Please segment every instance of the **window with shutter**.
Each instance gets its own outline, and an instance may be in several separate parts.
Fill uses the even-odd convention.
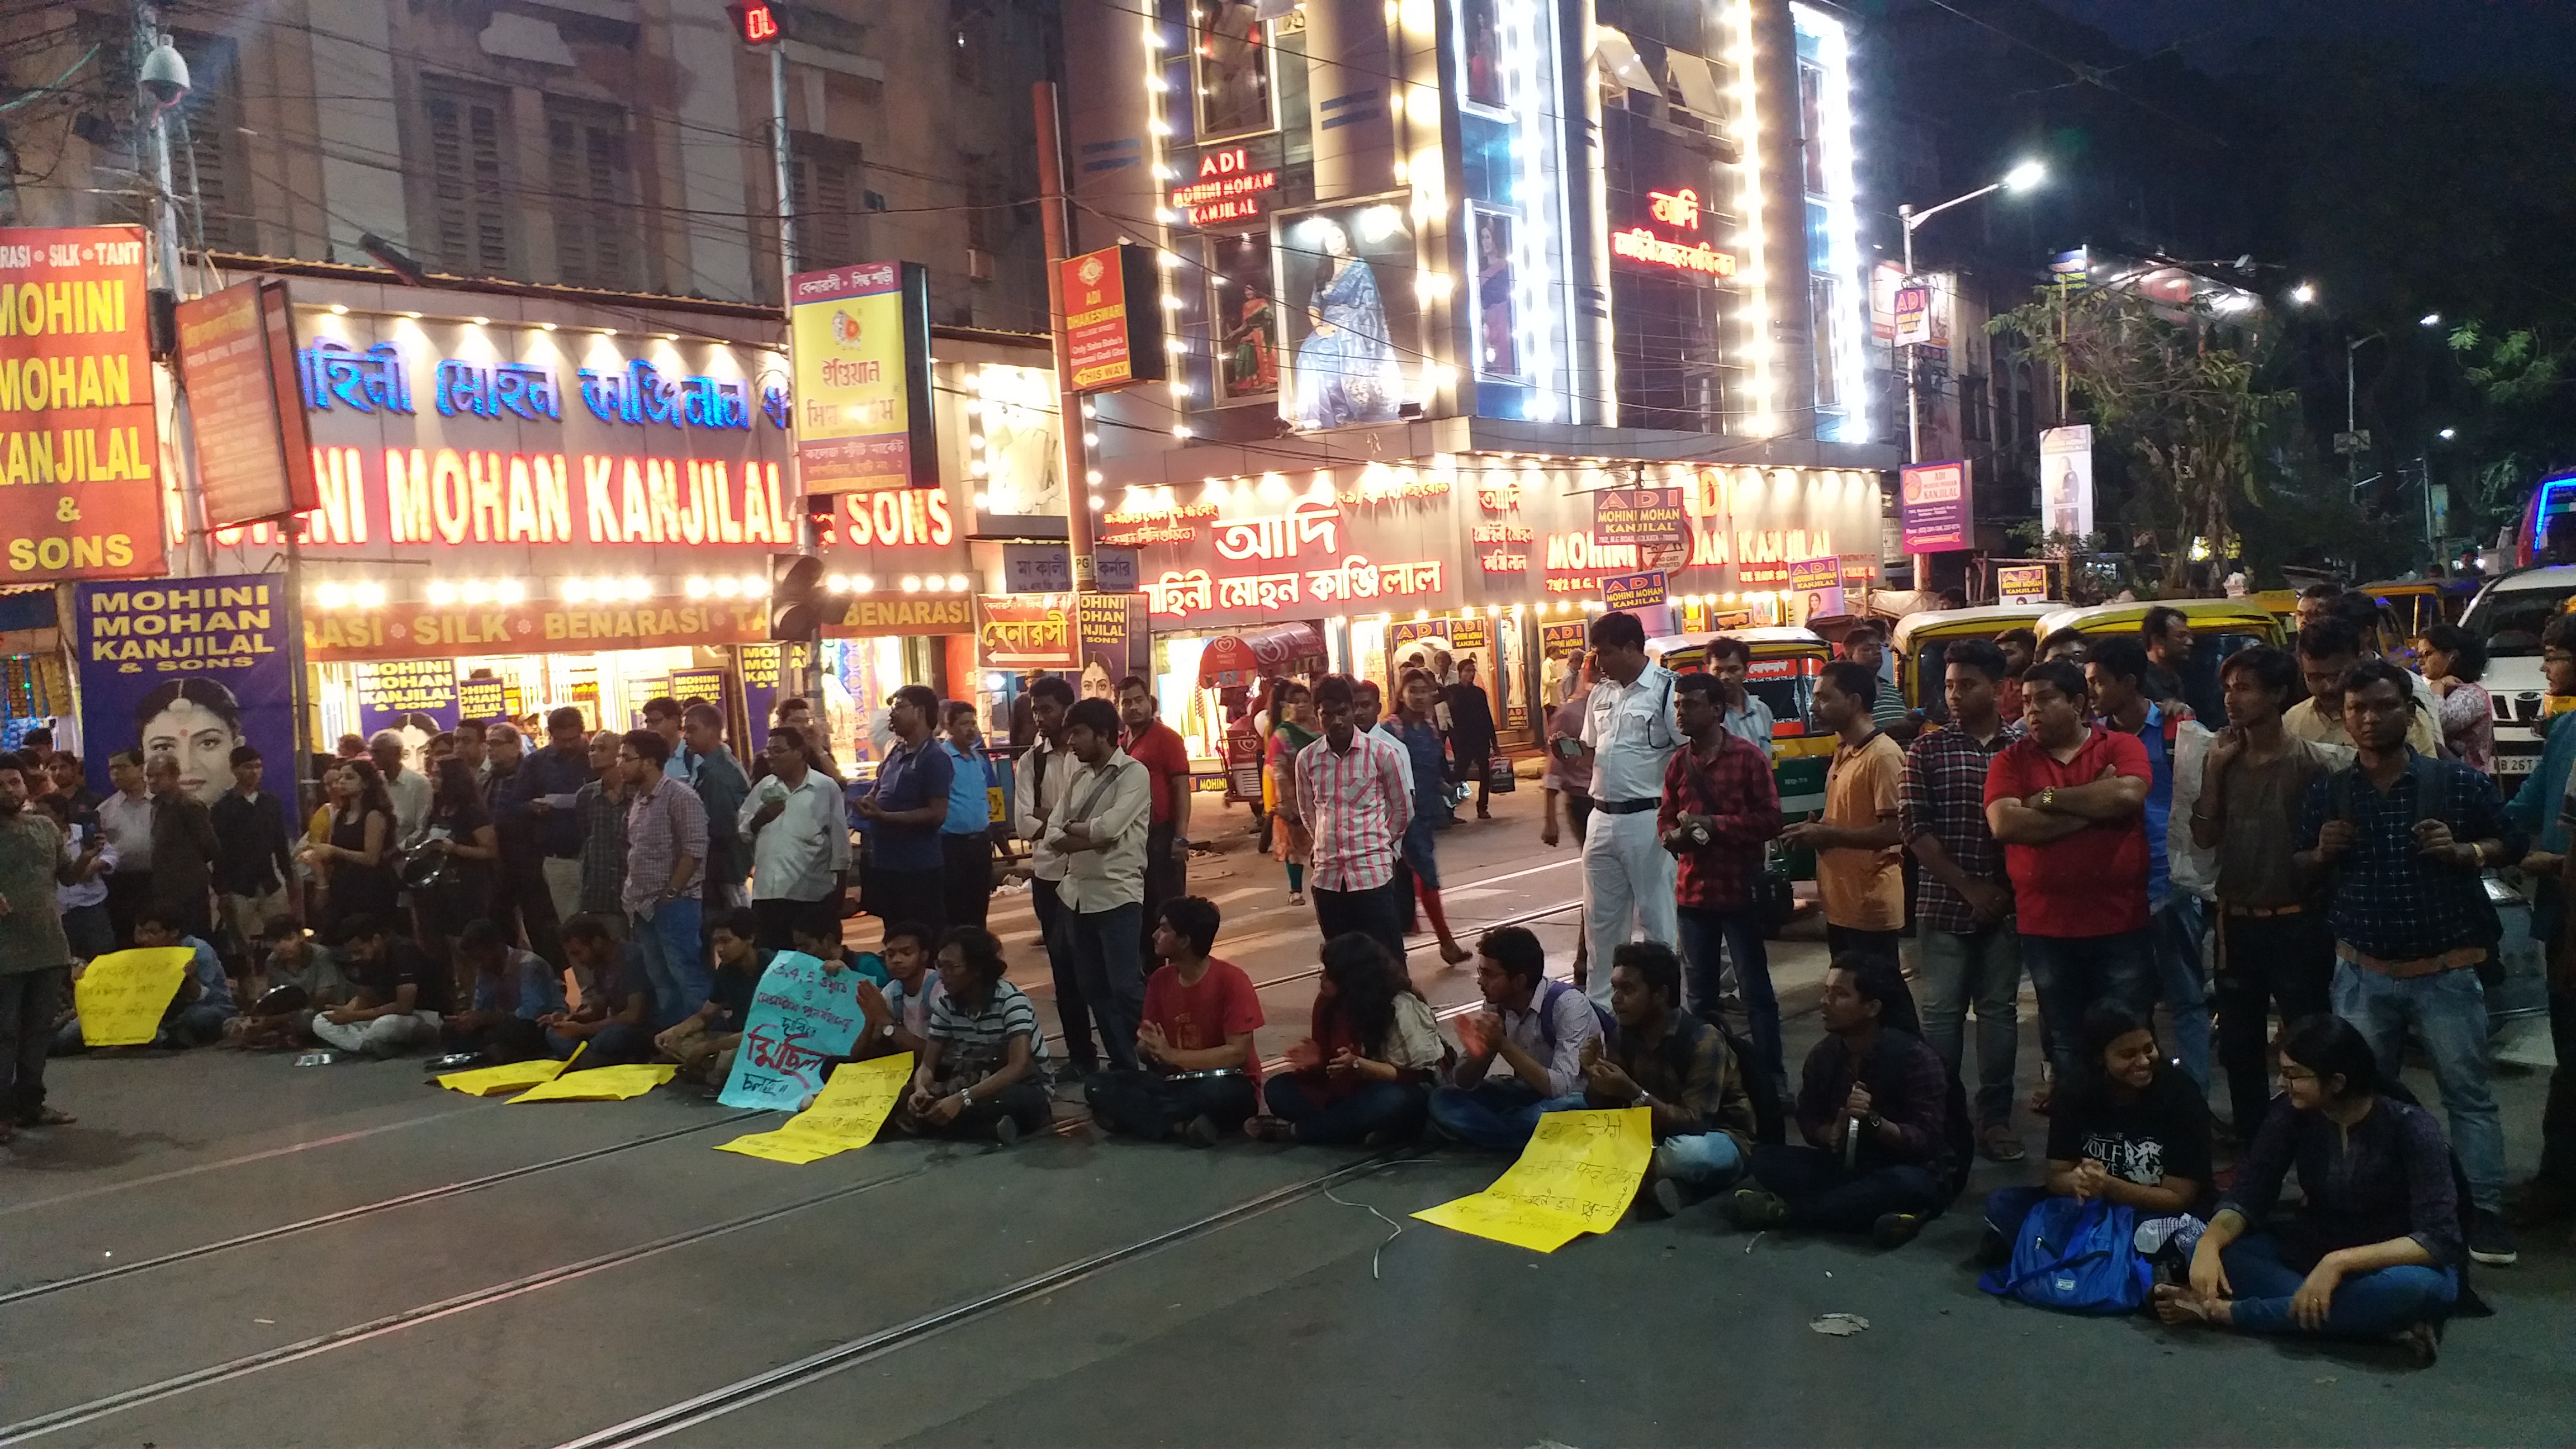
[[[861,228],[856,216],[864,195],[861,150],[854,144],[800,131],[792,137],[794,202],[798,231],[797,270],[817,270],[861,260]]]
[[[198,211],[187,218],[192,229],[202,216],[203,244],[211,250],[258,251],[258,233],[240,137],[239,79],[235,46],[225,38],[178,33],[173,38],[190,68],[192,87],[178,110],[174,131],[174,185],[184,191],[193,177]],[[193,248],[198,237],[185,235],[185,244]]]
[[[547,112],[551,202],[555,226],[558,281],[566,285],[632,291],[640,285],[632,176],[628,165],[624,114],[616,109],[549,98]]]
[[[465,276],[507,276],[511,269],[511,228],[507,189],[507,98],[494,90],[442,80],[424,82],[423,96],[433,236],[441,266]]]

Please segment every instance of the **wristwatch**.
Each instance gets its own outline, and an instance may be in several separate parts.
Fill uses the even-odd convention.
[[[2058,790],[2055,786],[2044,787],[2039,796],[2039,808],[2044,810],[2053,809]]]
[[[962,1108],[970,1108],[973,1104],[973,1099],[971,1093],[971,1088],[963,1088],[958,1094]]]

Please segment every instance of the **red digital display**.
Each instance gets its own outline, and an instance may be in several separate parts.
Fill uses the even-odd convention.
[[[740,0],[727,8],[736,20],[743,40],[749,45],[762,45],[776,42],[783,37],[778,18],[772,6],[764,0]]]

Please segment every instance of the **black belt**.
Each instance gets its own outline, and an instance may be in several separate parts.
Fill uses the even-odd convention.
[[[1657,810],[1662,802],[1656,798],[1634,800],[1612,801],[1595,801],[1592,807],[1596,812],[1613,815],[1625,815]]]

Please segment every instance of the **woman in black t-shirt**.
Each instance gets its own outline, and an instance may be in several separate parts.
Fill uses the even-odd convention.
[[[432,939],[447,946],[449,956],[467,924],[490,916],[498,851],[496,830],[469,765],[453,757],[439,762],[436,789],[427,818],[430,836],[422,845],[422,851],[445,854],[448,863],[438,882],[419,894],[424,928]],[[504,940],[512,934],[504,924]]]
[[[2129,1206],[2140,1220],[2205,1212],[2212,1181],[2211,1118],[2206,1104],[2187,1075],[2165,1063],[2149,1025],[2118,1003],[2102,1001],[2088,1009],[2081,1024],[2081,1059],[2089,1069],[2084,1080],[2061,1092],[2051,1117],[2044,1186],[1999,1189],[1988,1198],[1989,1253],[2008,1250],[2029,1210],[2050,1195]]]

